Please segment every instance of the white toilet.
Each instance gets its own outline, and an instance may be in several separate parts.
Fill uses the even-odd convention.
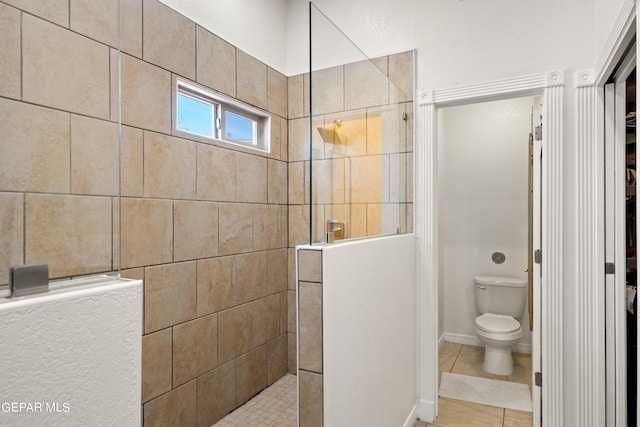
[[[483,370],[489,373],[499,375],[510,375],[513,371],[513,361],[511,353],[511,348],[518,343],[523,334],[522,328],[517,318],[522,317],[527,297],[527,284],[525,280],[514,278],[484,276],[474,277],[474,292],[476,309],[479,314],[475,320],[476,333],[485,346]]]

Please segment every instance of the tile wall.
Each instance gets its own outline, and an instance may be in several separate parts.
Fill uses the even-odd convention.
[[[120,257],[124,276],[144,279],[143,387],[144,423],[149,426],[162,422],[177,425],[209,425],[288,372],[296,372],[295,245],[308,243],[309,183],[308,145],[309,75],[285,76],[155,0],[122,0],[119,24],[117,1],[56,0],[47,2],[0,0],[0,271],[0,286],[8,283],[9,266],[48,261],[52,279],[118,270]],[[339,113],[345,122],[344,131],[354,143],[348,146],[349,154],[357,156],[351,165],[322,141],[313,180],[332,183],[316,190],[318,207],[316,231],[324,233],[324,218],[344,216],[348,194],[353,194],[351,237],[381,234],[380,216],[391,203],[403,205],[402,216],[407,231],[411,230],[411,133],[405,134],[399,147],[384,148],[379,136],[381,117],[391,112],[358,97],[363,88],[347,89],[338,96],[333,93],[335,80],[356,81],[361,65],[353,64],[325,71],[326,102],[340,104],[322,113],[323,125]],[[271,153],[257,153],[242,148],[187,139],[172,130],[172,88],[177,75],[257,107],[272,115]],[[376,188],[384,178],[380,166],[397,169],[403,162],[408,168],[392,191],[354,190],[343,180],[347,173],[370,180],[371,167],[377,171]],[[412,53],[405,53],[376,59],[376,64],[408,94],[412,94]],[[118,25],[121,30],[121,177],[118,170]],[[412,121],[410,98],[406,107]]]
[[[54,278],[114,271],[118,269],[118,216],[121,209],[123,276],[144,279],[144,335],[142,339],[142,397],[144,425],[209,425],[287,373],[288,194],[287,189],[288,78],[155,0],[121,0],[122,178],[118,171],[118,1],[57,0],[48,2],[0,1],[0,168],[1,284],[6,284],[10,265],[46,261]],[[172,88],[177,75],[267,111],[272,118],[272,151],[267,154],[180,137],[172,129]]]

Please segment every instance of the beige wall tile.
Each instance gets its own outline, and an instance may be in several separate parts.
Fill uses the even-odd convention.
[[[269,386],[287,373],[287,337],[286,334],[273,340],[266,345],[267,359],[267,382]]]
[[[277,205],[254,205],[254,250],[266,250],[286,246],[287,225],[285,221],[286,217],[286,213],[282,212],[281,206]]]
[[[298,250],[298,273],[299,281],[322,283],[322,250]]]
[[[120,0],[120,6],[121,10],[120,15],[121,47],[122,51],[139,58],[142,58],[142,0]]]
[[[373,106],[385,105],[389,103],[389,83],[387,78],[374,63],[367,61],[361,61],[354,63],[345,65],[344,75],[344,109],[350,110]]]
[[[118,44],[118,0],[108,0],[88,2],[83,0],[70,0],[70,29],[93,39],[117,48]]]
[[[221,418],[236,407],[236,365],[234,360],[197,378],[197,423],[198,427],[208,427]]]
[[[277,293],[263,298],[261,298],[251,304],[253,311],[253,347],[257,347],[271,340],[279,335],[280,331],[280,297]]]
[[[345,90],[345,67],[340,66],[330,68],[313,72],[312,77],[312,84],[311,88],[313,103],[313,114],[315,115],[343,111],[345,110]],[[346,108],[350,110],[355,108]]]
[[[268,106],[268,94],[267,71],[267,66],[250,55],[240,50],[237,50],[237,98],[250,104],[266,110]]]
[[[69,21],[69,0],[53,0],[49,1],[35,0],[5,0],[4,2],[47,20],[60,25],[64,27],[68,27]]]
[[[218,318],[217,314],[212,314],[173,327],[173,386],[182,384],[216,367],[218,363],[217,357],[218,351]]]
[[[172,262],[173,258],[173,209],[171,201],[134,199],[123,198],[122,203],[122,267],[126,268]]]
[[[268,110],[282,117],[286,117],[288,113],[288,86],[287,77],[272,68],[268,67]]]
[[[192,381],[167,393],[145,404],[143,410],[143,418],[144,426],[196,426],[196,381]]]
[[[288,157],[289,161],[307,161],[310,159],[309,138],[309,118],[289,120],[288,153]],[[324,128],[324,121],[322,117],[314,118],[313,147],[313,160],[324,159],[324,143],[317,128]]]
[[[313,204],[318,204],[345,203],[345,162],[342,157],[337,159],[321,160],[313,161],[313,186],[311,194]],[[311,183],[307,181],[304,188],[310,188]],[[304,177],[308,180],[308,176]]]
[[[238,302],[242,303],[254,300],[266,296],[267,264],[267,252],[262,251],[239,255],[237,257],[237,292]]]
[[[141,268],[137,268],[122,270],[122,277],[125,278],[137,280],[143,280],[144,282],[144,267],[139,267]]]
[[[145,333],[147,333],[194,319],[196,315],[196,262],[190,262],[171,264],[150,267],[146,267],[145,272],[144,295],[144,317]]]
[[[70,123],[69,114],[49,109],[0,98],[0,132],[2,139],[0,146],[0,190],[65,193],[70,191]]]
[[[296,257],[295,248],[287,248],[288,262],[288,283],[287,290],[295,291],[297,287],[296,268],[296,264],[297,260]]]
[[[174,201],[174,260],[177,261],[212,257],[218,255],[218,208],[216,203],[205,202]]]
[[[325,129],[335,129],[334,144],[329,144],[325,139],[325,157],[349,157],[366,155],[367,151],[367,109],[345,112],[325,116]],[[335,127],[337,119],[340,121],[340,125]]]
[[[121,171],[121,188],[122,196],[139,197],[143,197],[143,154],[144,150],[143,143],[143,132],[142,130],[126,126],[122,126],[121,131],[121,160],[122,164]]]
[[[295,333],[287,333],[288,359],[288,371],[295,374],[297,371],[297,349],[296,345],[297,339]]]
[[[268,203],[273,204],[287,204],[287,164],[288,163],[270,159],[268,162]]]
[[[300,244],[309,244],[310,229],[310,207],[307,205],[295,205],[288,208],[289,214],[289,246],[293,247]],[[324,241],[324,207],[321,205],[315,205],[313,208],[313,242],[317,242]]]
[[[196,27],[197,47],[197,81],[202,84],[231,96],[236,97],[236,48],[232,45],[206,30],[198,26]]]
[[[273,159],[278,159],[282,160],[282,152],[286,151],[286,147],[284,150],[282,147],[282,128],[287,128],[286,120],[279,117],[275,115],[271,115],[271,126],[269,154],[269,157]]]
[[[161,331],[151,334],[142,337],[142,403],[146,402],[172,389],[172,330],[168,328]]]
[[[0,286],[9,284],[9,270],[12,266],[24,264],[23,254],[24,244],[24,195],[16,193],[0,193],[0,230],[3,230],[0,234]]]
[[[71,114],[71,192],[78,194],[105,195],[119,195],[119,155],[118,128],[116,123],[109,122]]]
[[[143,0],[143,59],[191,79],[195,80],[195,65],[196,61],[195,42],[195,23],[169,7],[156,0]]]
[[[383,202],[382,181],[382,166],[383,168],[382,156],[369,156],[365,157],[360,157],[352,158],[346,168],[346,173],[350,178],[347,183],[347,193],[350,194],[352,203],[379,203]]]
[[[406,150],[409,152],[413,152],[413,132],[414,120],[413,101],[406,104],[405,110],[407,113],[408,117],[406,125]]]
[[[218,313],[219,325],[218,357],[220,363],[224,363],[237,357],[245,353],[251,349],[252,343],[252,309],[251,304],[245,304]]]
[[[383,209],[383,205],[379,204],[367,204],[367,236],[377,236],[382,234],[383,226],[382,215]]]
[[[383,109],[379,107],[367,108],[367,155],[382,154],[382,113]]]
[[[236,197],[236,152],[230,150],[203,144],[197,144],[197,196],[199,200],[230,201],[235,201]]]
[[[242,404],[266,387],[267,383],[266,350],[264,346],[247,353],[237,359],[237,404]]]
[[[278,293],[280,300],[280,329],[279,334],[286,334],[288,331],[288,291],[283,291]]]
[[[287,290],[287,296],[288,304],[287,302],[288,312],[288,322],[287,331],[290,333],[297,333],[297,318],[296,314],[297,306],[297,294],[295,290]]]
[[[20,11],[0,3],[0,58],[3,58],[0,62],[0,95],[13,98],[20,98],[21,94],[21,16]]]
[[[112,271],[112,203],[109,197],[92,197],[28,194],[25,197],[25,260],[26,264],[45,262],[49,264],[49,277],[55,278],[99,272]]]
[[[297,162],[292,162],[288,164],[288,194],[289,204],[305,204],[305,162],[299,161]]]
[[[413,52],[411,51],[401,53],[388,56],[389,76],[390,80],[401,90],[408,100],[413,100]]]
[[[249,204],[227,204],[223,203],[219,205],[219,255],[225,255],[253,251],[253,206]]]
[[[196,191],[196,143],[186,140],[150,132],[145,132],[144,137],[144,191],[145,197],[152,197],[182,199],[195,199]]]
[[[134,126],[167,134],[171,134],[171,104],[170,100],[172,95],[171,74],[167,71],[123,53],[121,59],[121,98],[122,120],[123,124]],[[117,105],[117,85],[112,84],[111,97],[111,104],[113,110]],[[112,78],[117,73],[115,53],[112,53]],[[117,112],[112,110],[111,115],[112,119],[117,118]]]
[[[267,252],[267,294],[271,294],[277,292],[281,292],[287,290],[288,270],[287,249],[285,248],[273,250]]]
[[[240,202],[263,203],[267,203],[267,159],[256,155],[241,153],[237,153],[236,157],[237,179],[237,188],[236,201]]]
[[[323,426],[323,398],[322,375],[320,374],[304,371],[299,371],[299,427],[310,427]]]
[[[197,261],[197,315],[200,316],[219,311],[234,306],[236,299],[236,268],[235,257],[229,256]]]
[[[301,281],[299,285],[298,317],[299,323],[299,362],[300,369],[322,373],[322,361],[323,349],[322,344],[323,340],[322,335],[322,285],[317,283],[303,282]]]
[[[304,116],[304,112],[303,108],[304,102],[303,88],[304,80],[303,75],[299,73],[299,75],[288,77],[288,119],[300,118]]]
[[[22,52],[23,68],[23,100],[104,119],[109,119],[110,104],[109,93],[110,82],[109,73],[109,48],[85,37],[25,14],[23,18],[23,48]]]

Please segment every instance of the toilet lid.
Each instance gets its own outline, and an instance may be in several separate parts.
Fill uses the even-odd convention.
[[[520,327],[519,322],[510,316],[509,316],[486,313],[476,318],[475,323],[479,328],[487,332],[500,333],[507,333],[517,331]]]

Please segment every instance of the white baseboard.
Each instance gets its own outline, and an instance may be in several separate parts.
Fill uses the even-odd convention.
[[[418,417],[417,414],[417,405],[414,405],[412,409],[406,419],[402,427],[413,427]]]
[[[482,342],[480,340],[477,336],[471,336],[459,334],[443,333],[444,341],[466,345],[483,346]],[[519,353],[523,353],[532,354],[532,345],[524,343],[518,343],[513,350]],[[440,349],[442,344],[442,336],[441,339],[438,344]]]
[[[443,346],[447,340],[445,338],[445,334],[443,333],[440,337],[438,341],[438,352],[440,352],[441,351]]]

